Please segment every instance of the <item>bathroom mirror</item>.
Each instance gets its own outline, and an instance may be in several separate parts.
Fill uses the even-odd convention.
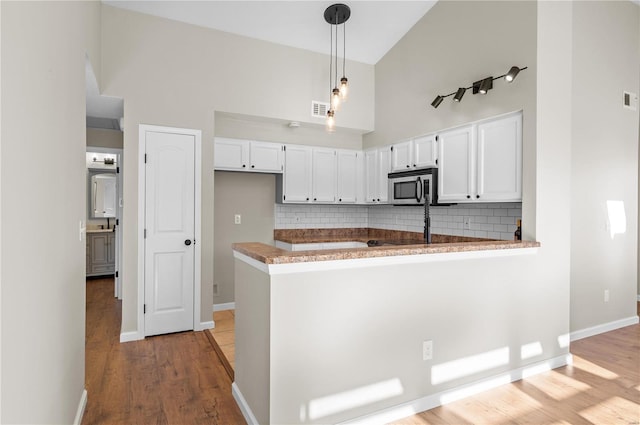
[[[115,172],[110,172],[106,170],[100,170],[98,171],[90,171],[88,174],[88,212],[89,218],[116,218],[116,177]]]

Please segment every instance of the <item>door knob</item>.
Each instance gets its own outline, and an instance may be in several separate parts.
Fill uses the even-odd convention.
[[[184,240],[186,241],[184,242],[186,246],[192,245],[190,244],[192,243],[191,240],[187,239],[188,240]]]

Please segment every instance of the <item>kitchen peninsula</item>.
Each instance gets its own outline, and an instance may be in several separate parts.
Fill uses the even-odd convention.
[[[538,242],[482,241],[397,245],[313,251],[290,251],[259,243],[234,243],[236,306],[236,346],[234,395],[250,423],[348,423],[389,421],[439,404],[471,385],[499,378],[503,382],[518,379],[531,368],[548,369],[565,364],[569,353],[562,320],[538,314],[559,301],[540,294]],[[310,238],[292,237],[289,242],[310,242]],[[364,241],[356,235],[348,235],[349,241]],[[315,239],[336,241],[336,236]]]

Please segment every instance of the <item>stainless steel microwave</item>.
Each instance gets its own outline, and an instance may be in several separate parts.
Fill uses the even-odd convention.
[[[426,169],[388,173],[388,188],[389,203],[396,205],[423,205],[428,194],[430,201],[429,205],[439,205],[437,192],[438,180],[438,168],[428,168]]]

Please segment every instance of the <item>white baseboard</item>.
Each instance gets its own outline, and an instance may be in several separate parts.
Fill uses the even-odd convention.
[[[639,316],[632,316],[631,317],[610,322],[580,330],[576,331],[570,333],[570,341],[574,341],[589,337],[621,328],[639,323]]]
[[[255,417],[244,397],[234,381],[232,384],[232,394],[241,411],[245,419],[249,425],[259,425],[258,421]]]
[[[220,311],[231,310],[235,310],[235,302],[231,302],[227,303],[213,304],[213,312]]]
[[[135,341],[144,339],[144,335],[140,335],[137,331],[134,331],[130,332],[122,332],[120,335],[120,343]]]
[[[571,353],[561,356],[516,369],[466,385],[418,399],[382,410],[368,415],[342,422],[341,425],[366,425],[385,424],[458,400],[477,394],[496,387],[557,368],[572,363]]]
[[[196,330],[203,331],[207,329],[213,329],[214,327],[214,322],[212,321],[208,321],[206,322],[200,322],[199,327],[200,328]]]
[[[77,409],[77,410],[73,424],[76,425],[80,425],[86,408],[88,396],[87,395],[87,391],[88,390],[84,389],[81,396]]]

